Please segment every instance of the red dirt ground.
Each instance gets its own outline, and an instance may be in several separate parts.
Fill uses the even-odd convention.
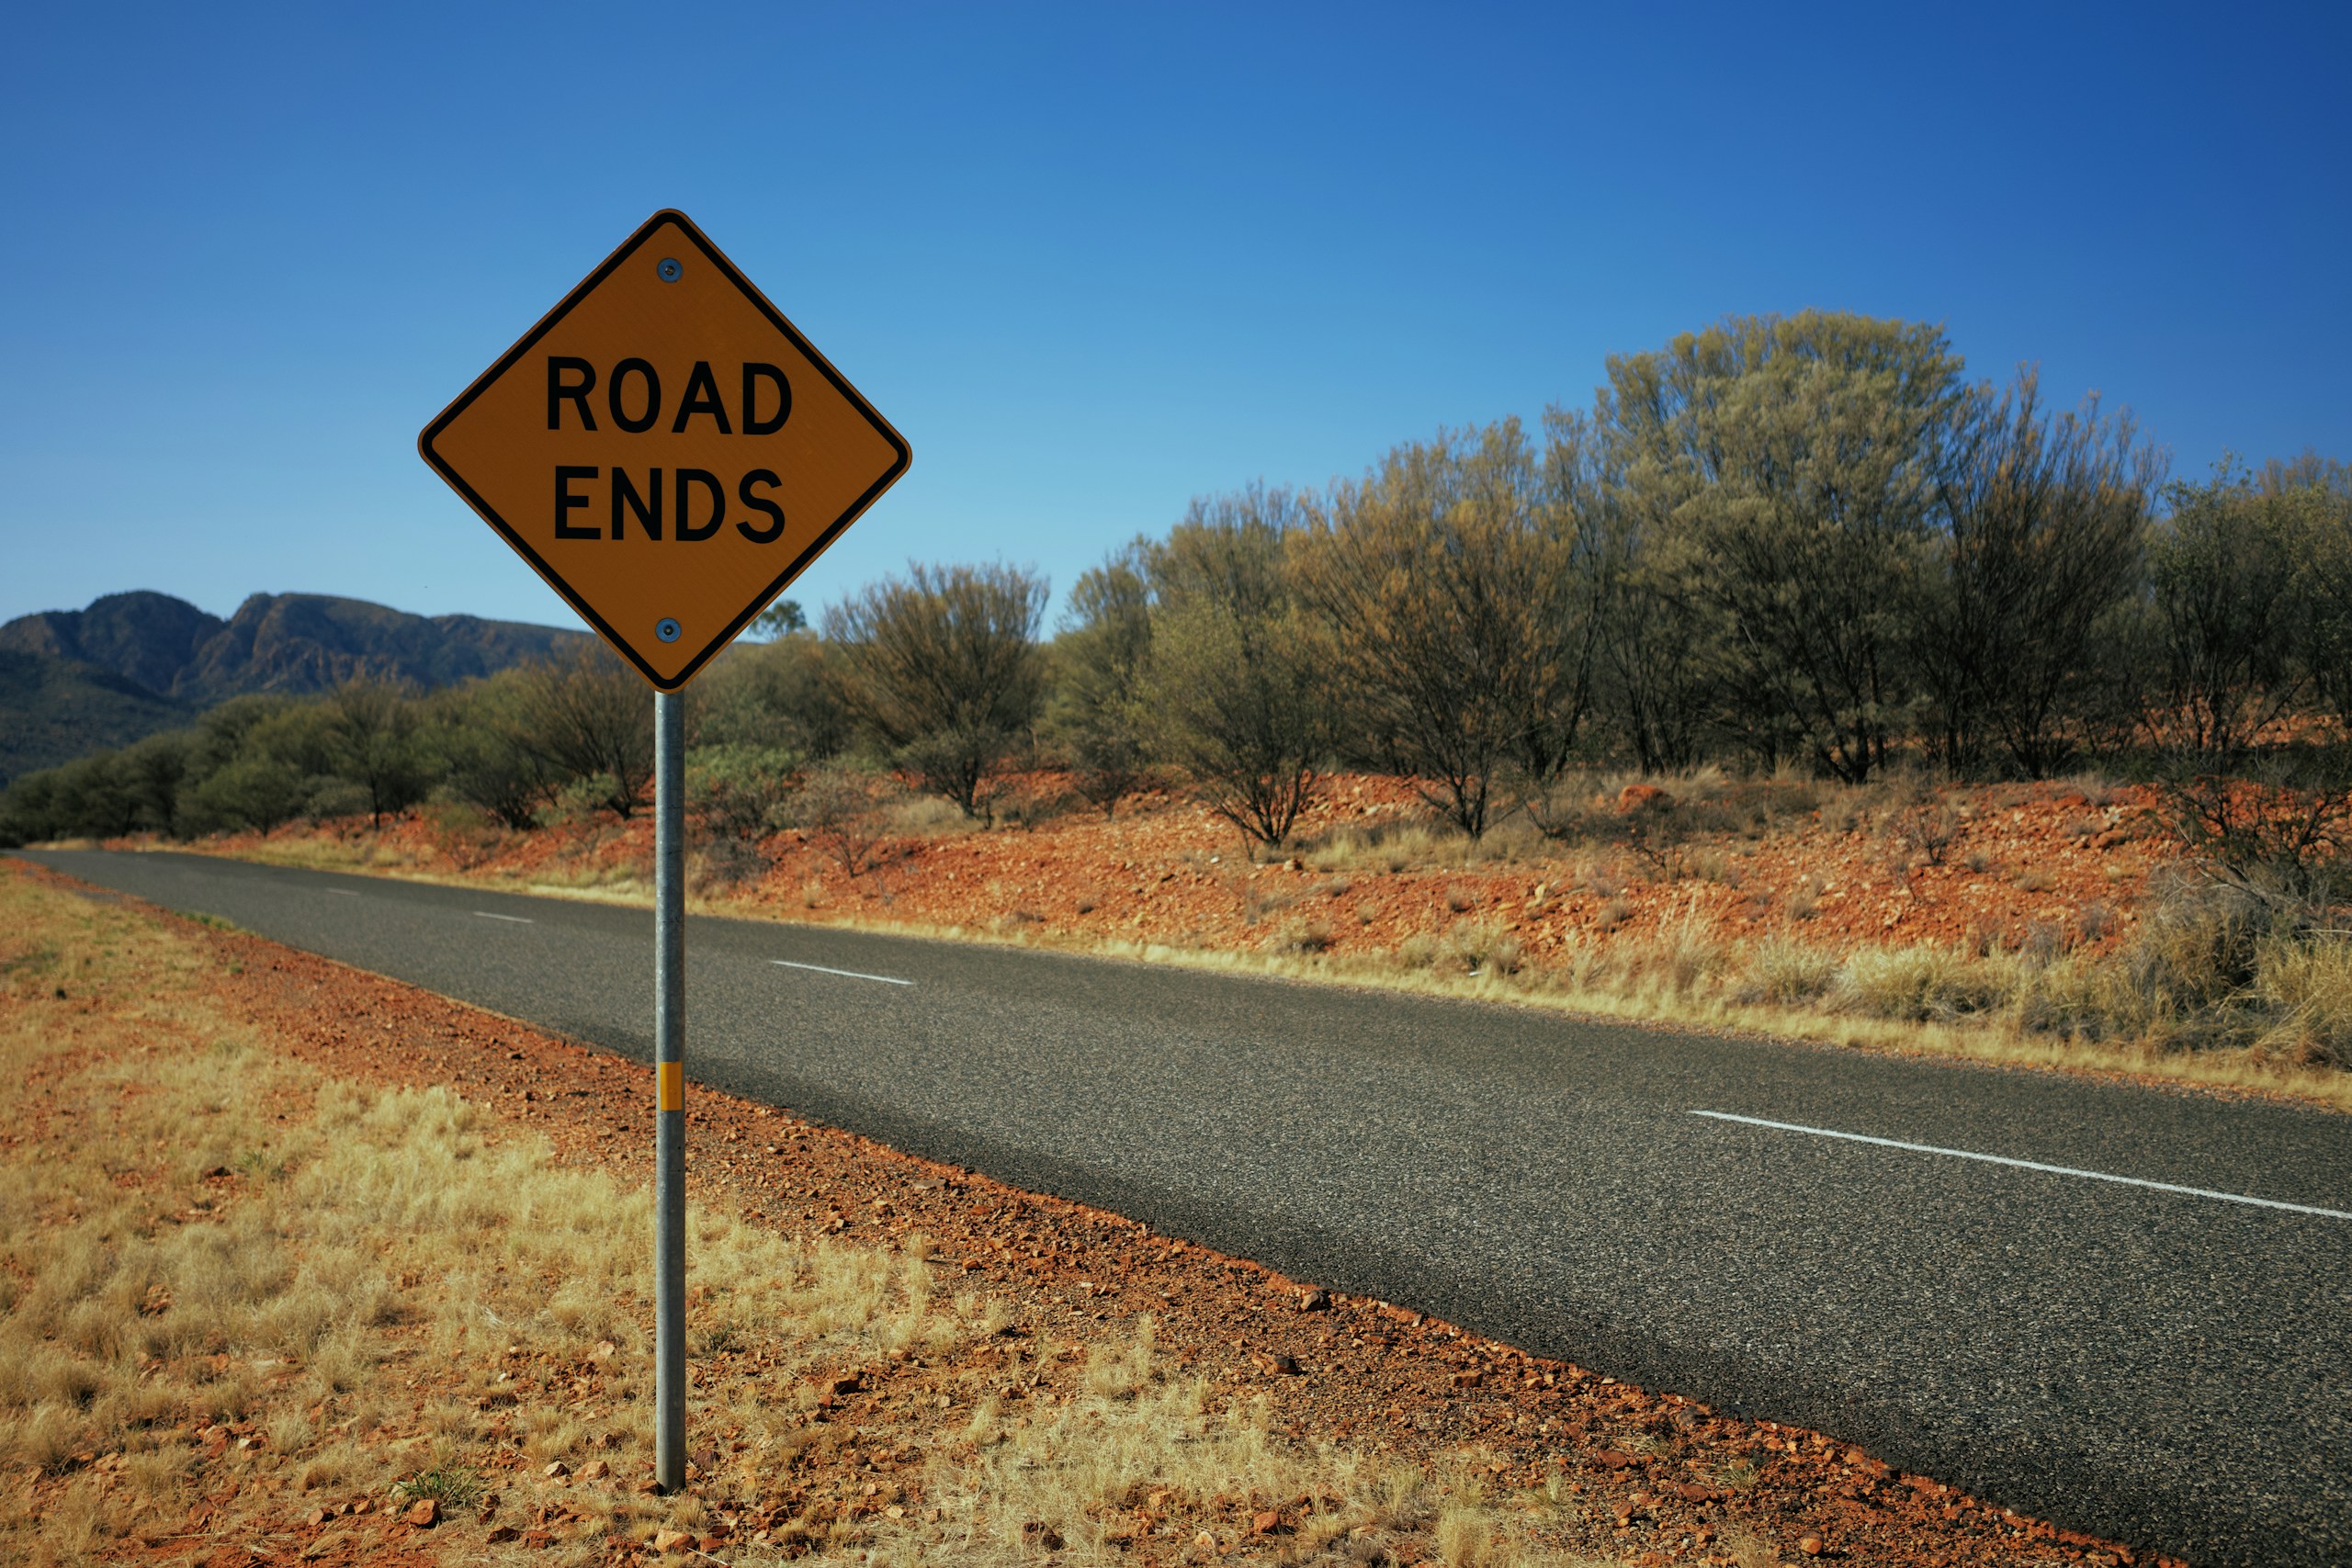
[[[1729,939],[1781,932],[1828,951],[1908,944],[2112,946],[2129,934],[2151,870],[2176,852],[2151,821],[2144,790],[2102,791],[2098,801],[2070,784],[1953,788],[1910,806],[1842,797],[1758,829],[1699,832],[1678,843],[1555,846],[1520,833],[1510,859],[1388,869],[1373,853],[1340,870],[1318,870],[1315,841],[1338,830],[1425,820],[1429,810],[1407,780],[1354,774],[1331,777],[1292,841],[1307,847],[1254,863],[1239,833],[1203,805],[1164,789],[1129,798],[1112,820],[1081,805],[1035,827],[974,830],[962,824],[882,837],[875,868],[853,877],[826,848],[797,830],[775,834],[762,844],[772,868],[738,885],[703,885],[713,902],[807,922],[850,917],[1003,934],[1113,939],[1204,950],[1250,950],[1304,935],[1340,955],[1384,953],[1464,920],[1493,923],[1518,942],[1527,964],[1541,966],[1584,944],[1655,937],[1662,928],[1696,919]],[[447,816],[413,814],[373,829],[363,820],[280,829],[266,841],[277,849],[321,838],[382,857],[389,867],[528,884],[582,885],[650,873],[651,821],[645,814],[514,833],[449,829]],[[1595,799],[1593,816],[1632,836],[1668,817],[1634,787]],[[1040,773],[1012,784],[1032,799],[1054,796],[1060,781]],[[1921,816],[1942,816],[1947,842],[1921,848]],[[199,845],[233,855],[265,847],[250,835]]]

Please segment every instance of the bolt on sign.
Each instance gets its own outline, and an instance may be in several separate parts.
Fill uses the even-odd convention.
[[[680,689],[909,468],[910,449],[896,431],[682,212],[655,213],[422,432],[421,455],[604,637],[662,692]]]

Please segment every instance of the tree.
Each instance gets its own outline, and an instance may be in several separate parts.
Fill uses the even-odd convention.
[[[1572,470],[1558,483],[1578,498],[1579,515],[1588,520],[1594,643],[1594,702],[1643,773],[1657,773],[1688,767],[1696,761],[1716,706],[1714,676],[1724,639],[1720,615],[1699,592],[1699,561],[1675,515],[1693,485],[1679,466],[1640,448],[1638,434],[1616,418],[1610,392],[1602,392],[1591,415],[1554,407],[1545,415],[1550,466]],[[1661,447],[1663,430],[1646,433]]]
[[[1917,662],[1931,700],[1939,747],[1954,771],[1973,769],[1989,746],[1999,746],[2014,769],[2032,777],[2049,777],[2070,762],[2082,739],[2079,717],[2111,674],[2099,653],[2113,614],[2135,587],[2163,454],[2139,445],[2130,415],[2103,419],[2095,394],[2078,412],[2047,416],[2040,406],[2037,374],[2029,367],[1997,404],[1985,400],[1941,485],[1942,523],[1914,618]]]
[[[268,831],[306,813],[334,807],[334,795],[342,786],[333,772],[333,742],[324,709],[317,701],[252,694],[232,699],[207,712],[198,722],[175,816],[193,834],[232,830]]]
[[[119,765],[122,786],[133,803],[138,826],[172,836],[178,832],[177,800],[187,775],[192,742],[187,731],[169,731],[145,738],[122,752]]]
[[[1761,761],[1775,761],[1784,746],[1801,748],[1823,770],[1858,783],[1880,767],[1917,706],[1905,623],[1927,547],[1935,486],[1966,398],[1958,360],[1936,328],[1837,313],[1807,312],[1790,318],[1739,318],[1676,340],[1660,353],[1611,358],[1606,407],[1633,494],[1650,520],[1666,522],[1690,554],[1689,586],[1723,618],[1730,656],[1720,664],[1724,711],[1743,726]]]
[[[2296,511],[2288,497],[2263,493],[2244,468],[2225,457],[2204,484],[2175,482],[2165,492],[2170,512],[2150,534],[2147,636],[2152,644],[2145,717],[2151,733],[2165,749],[2200,768],[2218,769],[2244,754],[2264,729],[2290,712],[2307,680],[2302,637],[2309,579],[2301,567]]]
[[[1144,690],[1157,750],[1184,767],[1210,806],[1251,839],[1278,847],[1310,802],[1332,735],[1331,656],[1329,648],[1290,588],[1287,555],[1307,518],[1299,499],[1290,491],[1255,487],[1193,503],[1185,517],[1150,554],[1147,571],[1154,597],[1152,647]]]
[[[1111,817],[1117,804],[1141,779],[1148,764],[1142,702],[1143,682],[1151,649],[1150,588],[1146,575],[1148,546],[1140,540],[1080,576],[1073,591],[1069,615],[1052,647],[1054,677],[1047,710],[1050,730],[1068,753],[1079,793]]]
[[[1491,820],[1496,773],[1514,763],[1539,783],[1556,772],[1572,743],[1589,698],[1593,623],[1585,601],[1575,497],[1553,491],[1515,419],[1479,431],[1451,433],[1394,448],[1361,483],[1336,485],[1327,512],[1305,531],[1297,577],[1300,593],[1326,620],[1337,673],[1414,775],[1436,785],[1433,802],[1475,840]]]
[[[750,629],[757,637],[773,639],[804,630],[808,624],[802,607],[796,600],[778,599],[754,619]]]
[[[1036,638],[1047,595],[1046,580],[1026,570],[1003,565],[933,567],[913,564],[906,579],[886,578],[828,611],[825,628],[841,659],[849,707],[926,788],[955,802],[968,818],[983,815],[989,783],[1037,719],[1043,697],[1043,674]]]
[[[2256,486],[2301,565],[2298,604],[2303,618],[2300,661],[2320,706],[2337,722],[2339,741],[2352,737],[2352,468],[2309,453],[2289,464],[2273,459],[2256,479]]]
[[[583,643],[556,661],[522,667],[516,682],[521,712],[517,740],[560,780],[606,780],[603,805],[627,820],[644,799],[653,769],[653,703],[644,681],[600,643]]]
[[[430,783],[426,759],[419,744],[420,714],[410,694],[398,685],[358,678],[338,686],[326,700],[334,771],[366,792],[372,827],[380,828],[384,815],[401,811],[422,800]]]
[[[422,743],[434,757],[443,790],[457,800],[484,811],[506,828],[519,830],[533,828],[559,782],[552,763],[526,739],[529,673],[521,669],[511,669],[456,690],[436,694],[430,703]]]
[[[789,751],[807,761],[820,761],[836,756],[851,743],[855,721],[846,703],[839,663],[822,638],[807,630],[793,630],[764,643],[739,643],[725,651],[690,690],[695,702],[690,711],[698,744],[745,746]]]

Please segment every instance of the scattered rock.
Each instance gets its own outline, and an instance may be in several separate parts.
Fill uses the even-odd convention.
[[[1819,1537],[1810,1534],[1802,1538],[1798,1543],[1799,1551],[1806,1556],[1819,1556],[1825,1548]]]
[[[1645,811],[1657,811],[1670,808],[1673,800],[1665,789],[1656,784],[1637,783],[1626,785],[1619,792],[1617,808],[1621,814],[1630,815]]]
[[[547,1478],[552,1480],[561,1479],[570,1474],[570,1468],[564,1461],[557,1461],[549,1463],[543,1469],[543,1475]]]
[[[1300,1299],[1299,1311],[1310,1313],[1329,1311],[1332,1304],[1329,1292],[1320,1288],[1310,1288],[1304,1292]]]
[[[666,1554],[692,1544],[693,1539],[685,1531],[665,1528],[657,1530],[650,1544],[655,1551]]]
[[[1266,1510],[1256,1514],[1252,1520],[1252,1534],[1261,1537],[1288,1532],[1279,1510]]]
[[[600,1459],[590,1461],[579,1473],[582,1479],[594,1481],[607,1479],[611,1474],[611,1467],[605,1461]]]
[[[519,1533],[514,1528],[507,1526],[499,1526],[492,1529],[487,1535],[487,1540],[492,1544],[500,1544],[517,1540]]]
[[[439,1522],[440,1515],[437,1501],[430,1497],[418,1500],[406,1510],[402,1517],[407,1523],[417,1529],[432,1529]]]

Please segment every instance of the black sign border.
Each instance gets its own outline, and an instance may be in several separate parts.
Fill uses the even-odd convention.
[[[666,208],[654,213],[419,434],[419,455],[610,645],[625,656],[658,691],[680,690],[816,559],[883,492],[907,471],[912,456],[908,443],[731,262],[684,213]],[[537,551],[434,449],[433,441],[605,278],[632,257],[665,225],[676,227],[823,375],[898,454],[892,466],[827,527],[817,539],[673,678],[665,679],[538,555]]]

